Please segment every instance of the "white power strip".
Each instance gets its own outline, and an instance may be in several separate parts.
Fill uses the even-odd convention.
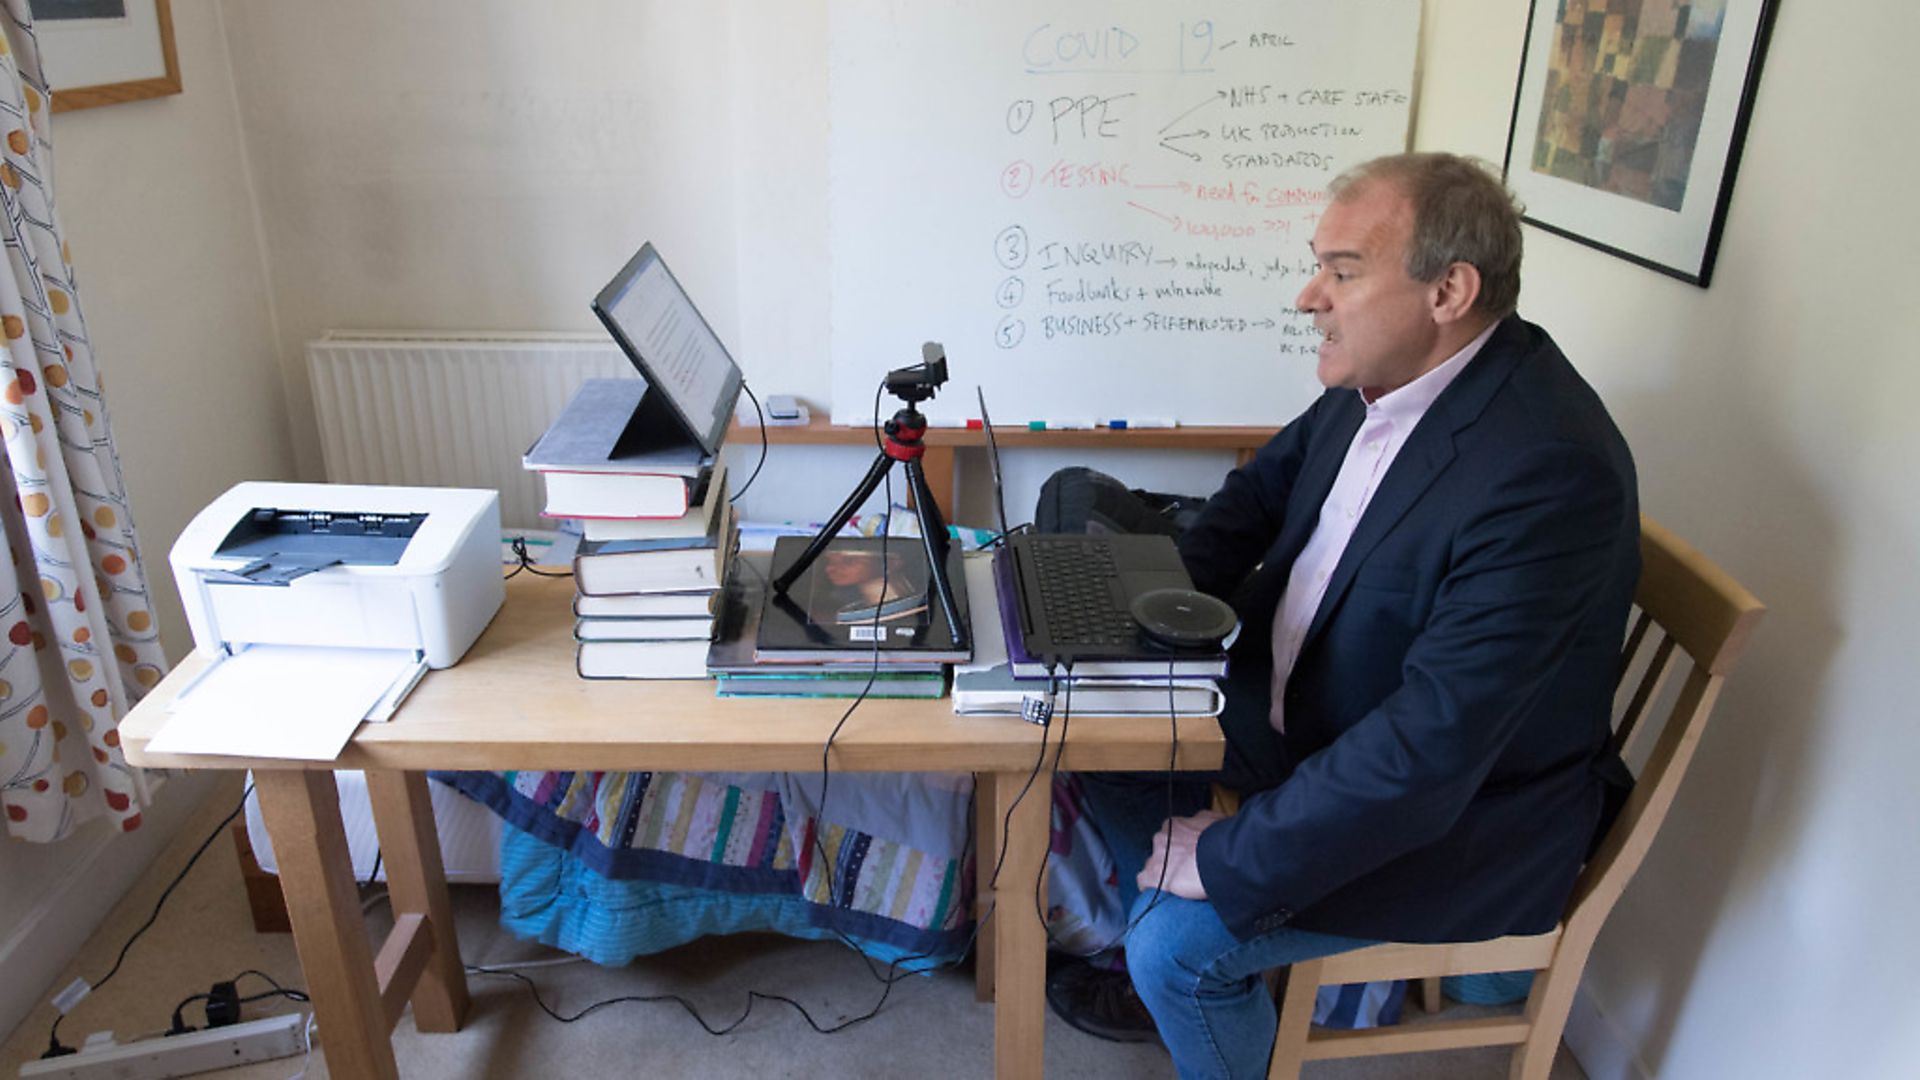
[[[19,1067],[21,1080],[159,1080],[299,1054],[306,1048],[302,1033],[307,1017],[302,1012],[172,1036],[147,1039],[125,1045],[90,1047],[68,1056],[30,1061]]]

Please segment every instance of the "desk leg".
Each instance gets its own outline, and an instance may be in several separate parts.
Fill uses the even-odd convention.
[[[331,771],[256,770],[255,779],[264,818],[273,843],[299,957],[331,1076],[399,1080],[339,809],[337,788]]]
[[[1007,849],[995,893],[994,934],[995,1055],[996,1076],[1004,1078],[1040,1077],[1043,1067],[1044,1031],[1047,1009],[1045,998],[1045,933],[1034,907],[1035,877],[1043,871],[1049,836],[1051,789],[1051,772],[1043,769],[1023,798],[1018,797],[1029,776],[1024,772],[993,773],[994,828],[998,829],[1012,807],[1012,820],[1000,841]]]
[[[417,771],[367,770],[366,777],[386,868],[394,915],[418,914],[426,920],[434,945],[411,997],[416,1029],[422,1032],[443,1033],[458,1031],[469,1009],[468,989],[454,925],[439,842],[425,774]]]
[[[998,857],[1000,820],[996,813],[994,774],[981,773],[975,776],[974,821],[976,880],[974,916],[979,928],[975,943],[976,997],[977,1002],[994,1001],[995,919],[984,919],[993,901],[993,871]]]

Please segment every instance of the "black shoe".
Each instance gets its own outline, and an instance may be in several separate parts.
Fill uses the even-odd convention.
[[[1160,1042],[1160,1037],[1152,1017],[1138,996],[1127,973],[1103,970],[1076,959],[1061,966],[1049,976],[1045,990],[1049,1006],[1060,1018],[1076,1029],[1102,1039],[1118,1042]]]

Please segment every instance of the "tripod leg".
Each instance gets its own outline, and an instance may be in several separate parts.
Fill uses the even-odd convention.
[[[920,461],[910,459],[906,464],[907,479],[913,494],[932,583],[938,596],[951,634],[958,647],[970,648],[970,627],[959,616],[959,610],[948,572],[949,537],[938,506],[931,496]]]
[[[783,596],[796,581],[826,548],[847,520],[872,494],[886,474],[894,459],[882,452],[877,455],[868,472],[849,497],[823,525],[797,560],[772,582],[772,589]]]

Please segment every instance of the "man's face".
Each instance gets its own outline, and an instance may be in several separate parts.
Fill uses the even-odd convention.
[[[1384,393],[1406,384],[1445,357],[1433,357],[1440,329],[1434,318],[1436,287],[1407,276],[1404,259],[1412,233],[1413,213],[1410,201],[1390,182],[1374,182],[1348,192],[1328,206],[1317,225],[1311,246],[1319,266],[1296,300],[1297,309],[1313,314],[1316,328],[1323,333],[1316,374],[1323,385]]]

